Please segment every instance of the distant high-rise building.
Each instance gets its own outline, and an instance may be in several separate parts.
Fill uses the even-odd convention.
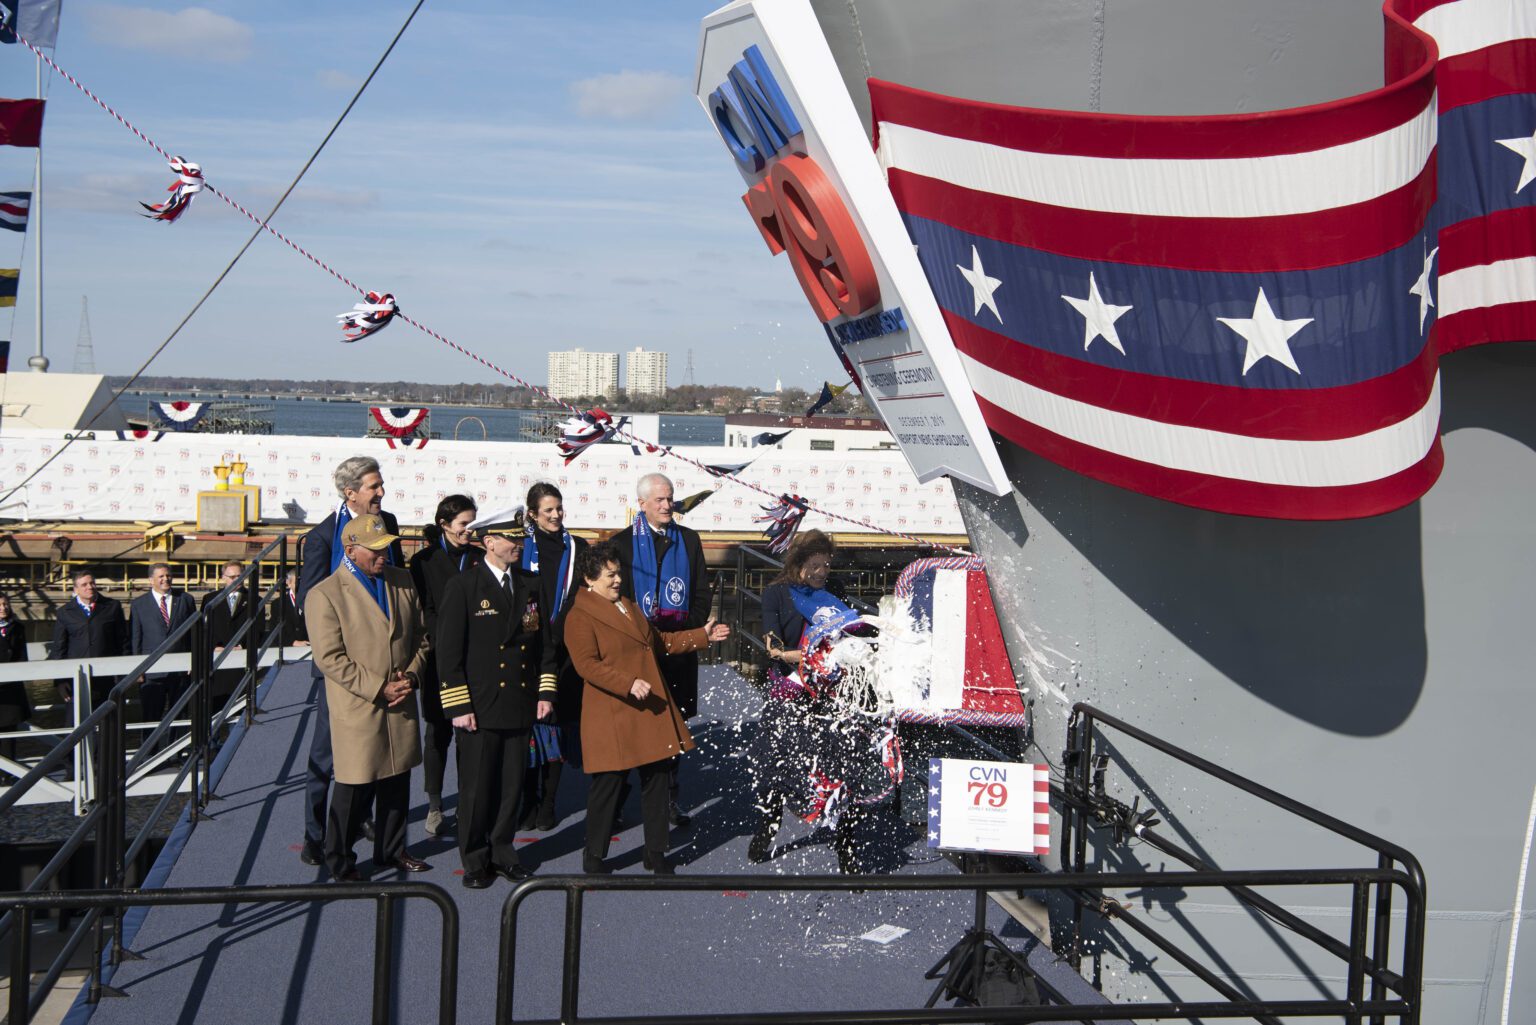
[[[556,399],[569,399],[581,396],[597,396],[612,397],[617,394],[619,383],[619,357],[618,353],[588,352],[578,348],[571,351],[548,353],[548,371],[549,391]]]
[[[626,390],[630,396],[651,395],[657,396],[666,394],[668,383],[668,356],[667,352],[646,351],[637,346],[634,350],[626,353]]]

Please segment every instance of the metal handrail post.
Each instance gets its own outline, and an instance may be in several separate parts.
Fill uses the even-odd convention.
[[[288,554],[286,534],[278,552],[278,576],[277,581],[278,593],[275,603],[275,618],[279,621],[278,648],[278,654],[276,665],[279,671],[284,664],[284,639],[282,631],[283,621],[282,601],[287,592]]]
[[[200,719],[203,729],[203,737],[199,752],[202,770],[201,778],[202,792],[199,798],[199,805],[206,817],[206,809],[212,799],[211,788],[211,764],[213,757],[214,732],[213,719],[214,714],[212,688],[214,675],[213,664],[213,638],[205,623],[202,640],[202,645],[198,658],[203,671],[203,685],[200,691],[202,701]]]
[[[376,920],[371,1022],[375,1025],[390,1025],[390,993],[392,977],[390,958],[393,934],[393,902],[389,893],[379,893],[377,900],[378,906]]]
[[[245,726],[250,727],[254,721],[255,707],[256,681],[259,666],[261,621],[264,609],[261,582],[261,560],[258,559],[247,580],[247,628],[245,636],[245,673],[243,680],[246,697],[242,719]]]
[[[199,804],[201,763],[201,753],[208,720],[204,714],[204,698],[206,687],[206,674],[202,653],[204,648],[205,616],[200,615],[193,623],[190,635],[190,654],[189,683],[192,693],[188,706],[191,720],[188,755],[191,766],[189,777],[190,791],[189,814],[190,821],[195,823],[199,820],[201,809]]]
[[[8,1022],[21,1023],[29,1021],[30,985],[30,956],[32,921],[32,912],[30,908],[20,908],[17,916],[15,933],[12,942]]]
[[[94,771],[89,744],[82,743],[75,746],[72,758],[75,794],[73,804],[74,814],[78,817],[84,814],[85,806],[93,800],[92,788]],[[88,666],[81,666],[76,672],[71,703],[75,730],[91,713],[91,674]]]

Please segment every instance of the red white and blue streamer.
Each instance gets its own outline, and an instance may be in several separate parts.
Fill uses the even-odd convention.
[[[1171,501],[1224,512],[1295,519],[1361,518],[1399,508],[1421,496],[1441,473],[1439,354],[1477,342],[1536,338],[1536,25],[1517,0],[1393,0],[1386,6],[1386,86],[1373,92],[1311,107],[1250,115],[1151,118],[999,106],[870,81],[879,157],[989,426],[1020,446],[1095,478]]]
[[[629,419],[626,415],[616,423],[610,414],[600,408],[594,408],[578,416],[570,418],[561,425],[561,436],[557,444],[567,466],[593,445],[606,441],[625,426]]]
[[[150,408],[160,423],[174,431],[193,431],[206,415],[209,409],[209,403],[178,400],[167,402],[152,402]]]
[[[429,416],[429,409],[412,407],[369,407],[369,413],[380,427],[393,438],[403,438],[416,433]]]
[[[177,156],[169,161],[170,169],[179,176],[167,189],[170,194],[166,199],[157,204],[139,203],[148,212],[142,216],[166,223],[174,223],[189,208],[194,197],[205,188],[205,180],[200,165]]]
[[[795,494],[782,494],[777,505],[761,507],[765,515],[755,517],[755,521],[767,524],[762,530],[768,542],[767,547],[769,552],[776,555],[785,553],[809,509],[809,501]]]
[[[363,302],[355,304],[352,310],[337,316],[343,333],[343,341],[350,343],[366,338],[388,326],[399,312],[395,297],[389,293],[368,291]]]

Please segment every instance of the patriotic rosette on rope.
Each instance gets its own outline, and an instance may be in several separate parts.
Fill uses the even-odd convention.
[[[562,437],[556,442],[567,466],[578,458],[591,446],[607,440],[624,427],[629,418],[624,416],[616,424],[608,413],[600,408],[594,408],[564,422],[560,428]]]
[[[782,494],[777,505],[760,507],[765,515],[755,517],[754,521],[768,524],[763,529],[769,552],[776,555],[783,554],[787,549],[810,507],[808,501],[798,495]]]
[[[369,407],[369,412],[377,424],[389,435],[394,438],[404,438],[417,432],[429,415],[429,409],[410,407]]]
[[[195,429],[207,413],[209,406],[204,402],[177,401],[157,402],[150,403],[150,409],[161,424],[175,431],[190,431]]]
[[[385,441],[390,449],[413,450],[425,449],[429,439],[424,437],[399,439],[389,436]]]
[[[159,442],[166,432],[157,430],[138,428],[115,430],[116,439],[122,441],[147,442]]]
[[[876,79],[869,82],[879,160],[989,427],[1019,446],[1086,475],[1154,497],[1221,512],[1295,519],[1354,519],[1398,509],[1423,495],[1441,472],[1439,357],[1464,345],[1536,338],[1536,31],[1527,0],[1391,0],[1385,7],[1385,85],[1371,92],[1297,109],[1203,117],[1145,117],[1013,107],[939,95]]]
[[[178,175],[178,179],[166,188],[170,195],[159,204],[140,203],[148,213],[141,215],[165,223],[174,223],[189,207],[194,197],[204,189],[205,181],[200,165],[177,156],[169,162],[170,169]]]
[[[355,304],[351,311],[337,315],[345,342],[350,343],[366,338],[387,326],[398,313],[397,303],[393,294],[368,291],[363,302]]]

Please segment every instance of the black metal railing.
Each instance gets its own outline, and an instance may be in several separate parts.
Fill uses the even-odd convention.
[[[1086,872],[1089,830],[1110,830],[1117,840],[1136,839],[1204,876],[1216,871],[1215,867],[1157,830],[1154,810],[1126,804],[1106,792],[1105,777],[1110,763],[1101,731],[1107,728],[1323,830],[1360,845],[1375,855],[1375,867],[1339,871],[1354,873],[1348,944],[1325,932],[1242,882],[1222,884],[1244,907],[1348,964],[1348,1022],[1359,1022],[1366,1013],[1379,1023],[1383,1014],[1397,1013],[1402,1021],[1415,1025],[1419,1022],[1426,920],[1427,883],[1419,861],[1406,849],[1240,775],[1087,704],[1075,704],[1069,724],[1062,785],[1051,785],[1062,812],[1061,848],[1065,870],[1076,875]],[[1083,951],[1083,916],[1091,911],[1115,919],[1167,954],[1217,992],[1233,1000],[1242,996],[1231,984],[1134,915],[1126,915],[1118,903],[1104,898],[1103,885],[1110,880],[1118,888],[1126,878],[1119,872],[1097,874],[1095,883],[1075,895],[1071,959],[1080,968]],[[1408,903],[1399,969],[1391,969],[1392,883],[1403,887]],[[1405,1004],[1400,1013],[1378,1010],[1390,990]],[[1270,1021],[1283,1012],[1269,1009],[1261,1020]],[[1374,898],[1368,891],[1369,878],[1376,880]],[[1361,991],[1368,981],[1368,998]]]
[[[394,1020],[393,991],[397,902],[420,898],[436,905],[442,914],[438,1021],[444,1025],[453,1025],[456,1017],[459,934],[458,907],[440,886],[422,883],[356,883],[343,886],[328,884],[138,890],[111,890],[0,894],[0,906],[19,921],[10,951],[11,971],[7,1025],[32,1021],[58,974],[54,973],[33,986],[29,979],[32,916],[39,912],[61,909],[84,909],[89,921],[130,906],[238,905],[372,900],[376,905],[371,1021],[374,1025],[387,1025]]]
[[[1290,870],[1114,873],[1116,886],[1168,888],[1349,887],[1351,892],[1351,954],[1345,999],[1259,1000],[1232,993],[1225,1001],[1105,1003],[1055,1003],[1049,1006],[962,1006],[946,1008],[888,1009],[603,1017],[582,1017],[579,1006],[583,939],[584,896],[589,892],[858,891],[870,893],[897,891],[1060,891],[1071,894],[1102,887],[1106,877],[1096,872],[938,876],[767,876],[697,875],[664,877],[605,875],[535,877],[520,883],[508,897],[502,912],[496,1023],[512,1023],[517,959],[517,919],[522,906],[535,892],[558,891],[565,893],[563,952],[558,1019],[517,1019],[524,1025],[864,1025],[926,1025],[930,1023],[1116,1020],[1182,1020],[1247,1018],[1264,1021],[1278,1017],[1341,1018],[1356,1024],[1368,1016],[1418,1021],[1417,992],[1389,997],[1363,994],[1368,965],[1365,949],[1367,891],[1372,887],[1402,888],[1410,921],[1423,922],[1424,912],[1422,887],[1406,873],[1385,869],[1294,869]]]
[[[208,601],[198,615],[177,627],[127,675],[119,677],[104,699],[0,797],[0,815],[5,814],[45,778],[66,766],[77,750],[89,753],[93,775],[90,801],[76,827],[23,893],[8,895],[15,907],[23,896],[30,908],[88,908],[32,991],[35,1005],[44,1000],[87,935],[93,940],[86,997],[94,1003],[102,994],[104,963],[116,967],[128,955],[123,944],[121,907],[130,904],[159,902],[134,900],[116,903],[102,898],[80,904],[72,893],[45,892],[86,843],[93,845],[92,885],[107,893],[125,893],[129,869],[151,841],[156,826],[189,781],[189,817],[195,824],[213,799],[211,770],[222,729],[242,705],[247,725],[255,714],[260,662],[281,635],[281,616],[270,616],[273,626],[263,633],[266,607],[281,594],[287,563],[287,534],[266,545],[239,577]],[[127,694],[152,671],[164,672],[163,660],[185,641],[190,644],[188,685],[130,755],[128,748],[129,724]],[[127,835],[127,792],[136,773],[153,759],[165,758],[163,747],[185,747],[188,756],[135,836]],[[208,626],[209,611],[239,588],[246,589],[245,617],[216,659]],[[213,709],[213,674],[243,646],[244,675],[220,708]],[[16,946],[28,946],[16,928],[16,914],[8,910],[0,919],[0,939],[13,932],[13,980],[26,977],[30,963],[14,964]],[[86,660],[75,685],[73,702],[90,702],[90,660]],[[277,562],[276,584],[264,593],[260,586],[262,567]],[[191,730],[187,738],[169,739],[185,710]],[[42,674],[49,663],[30,663]],[[31,1019],[11,1017],[10,1025]]]

